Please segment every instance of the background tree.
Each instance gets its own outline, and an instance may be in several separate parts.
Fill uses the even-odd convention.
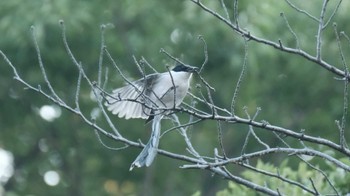
[[[307,2],[299,1],[265,1],[261,2],[241,1],[185,1],[173,3],[158,1],[136,2],[100,2],[67,1],[51,2],[38,0],[30,3],[15,1],[1,3],[2,18],[0,28],[4,37],[1,41],[2,55],[12,63],[3,61],[1,68],[1,122],[0,143],[1,147],[12,152],[15,158],[15,175],[4,185],[7,192],[14,194],[87,195],[144,193],[149,194],[171,193],[175,195],[195,193],[197,189],[204,194],[210,195],[222,189],[218,194],[232,194],[239,189],[248,193],[249,188],[272,195],[296,193],[325,194],[344,194],[350,191],[344,182],[349,178],[349,150],[345,141],[349,135],[347,127],[347,87],[349,78],[345,55],[349,52],[346,20],[349,3],[340,1]],[[105,69],[109,67],[108,82],[104,89],[108,90],[122,85],[124,80],[116,70],[112,60],[116,60],[116,64],[128,79],[143,77],[136,65],[143,57],[160,72],[165,70],[164,65],[170,65],[174,63],[168,56],[158,52],[160,48],[187,63],[201,67],[207,51],[208,59],[200,74],[216,90],[212,91],[198,76],[191,92],[201,100],[188,97],[187,103],[192,104],[196,101],[195,109],[202,111],[194,113],[194,108],[186,107],[178,115],[182,123],[201,120],[185,130],[167,132],[161,139],[161,153],[173,159],[158,156],[152,167],[128,173],[129,165],[139,152],[139,148],[128,148],[116,151],[104,147],[139,146],[138,139],[147,140],[149,128],[139,120],[127,121],[110,116],[111,120],[117,127],[121,136],[111,130],[92,93],[99,91],[84,78],[83,70],[89,81],[104,81]],[[11,79],[15,74],[9,64],[15,68],[22,79],[42,94],[47,93],[51,101],[28,90],[23,90],[23,85]],[[55,171],[61,177],[58,185],[49,188],[43,180],[48,171]],[[53,117],[42,120],[43,104],[53,111]],[[82,119],[76,108],[77,85],[79,87],[79,106],[86,119]],[[64,104],[58,100],[47,85],[48,80]],[[183,168],[206,169],[212,172],[198,172],[202,170],[178,170],[179,165]],[[163,123],[164,130],[175,126],[170,120]],[[59,19],[64,19],[66,32],[58,25]],[[25,34],[33,23],[32,35]],[[231,181],[228,188],[222,176]],[[44,64],[45,72],[38,66],[38,62]],[[101,31],[97,24],[104,24],[101,37]],[[60,39],[62,31],[68,40]],[[98,72],[98,65],[103,65],[102,72]],[[61,112],[58,106],[71,112]],[[97,129],[99,136],[94,135],[93,128]],[[225,110],[214,109],[213,104]],[[205,42],[197,39],[200,34]],[[203,52],[204,42],[208,48]],[[35,47],[37,43],[41,53]]]

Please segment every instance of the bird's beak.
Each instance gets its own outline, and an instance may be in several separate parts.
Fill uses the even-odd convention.
[[[187,69],[187,73],[188,72],[194,73],[199,71],[199,68],[198,67],[194,67],[192,66],[186,65]]]

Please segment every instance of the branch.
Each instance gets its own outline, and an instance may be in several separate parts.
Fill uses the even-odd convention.
[[[319,22],[319,19],[312,15],[306,11],[297,7],[288,0],[285,0],[289,6],[290,6],[295,10],[298,12],[299,12],[306,15],[307,16],[313,20],[317,22]]]
[[[174,105],[172,109],[150,106],[137,99],[131,100],[118,97],[113,98],[117,101],[125,101],[136,102],[156,111],[165,111],[173,116],[172,120],[173,126],[164,132],[161,137],[173,130],[178,130],[183,137],[189,155],[173,153],[159,148],[157,153],[186,162],[181,168],[186,169],[205,169],[234,182],[245,186],[256,191],[270,195],[281,195],[280,189],[275,190],[249,181],[239,176],[232,174],[227,168],[234,164],[264,175],[275,178],[315,195],[320,194],[311,178],[313,189],[280,175],[278,171],[274,173],[255,168],[245,162],[256,158],[260,158],[268,155],[281,153],[290,156],[297,156],[310,167],[324,176],[329,184],[334,190],[339,195],[334,185],[323,171],[301,157],[301,154],[320,158],[350,173],[350,166],[327,154],[307,147],[306,142],[327,147],[337,152],[337,156],[342,155],[350,157],[350,152],[345,139],[346,121],[348,110],[348,83],[350,79],[348,67],[346,63],[336,26],[334,28],[342,62],[343,70],[325,62],[322,58],[322,34],[323,30],[336,13],[342,0],[340,0],[327,22],[324,21],[328,0],[323,1],[320,19],[316,18],[307,12],[298,8],[286,0],[289,5],[297,11],[307,15],[318,23],[316,46],[316,53],[315,57],[300,49],[298,37],[289,24],[287,19],[282,12],[281,15],[286,23],[289,30],[296,40],[296,48],[290,48],[283,45],[281,40],[275,42],[258,37],[247,30],[238,27],[238,0],[234,0],[233,4],[234,24],[230,19],[224,0],[219,0],[227,17],[224,17],[207,7],[200,0],[190,0],[202,9],[224,23],[235,32],[244,37],[245,45],[242,69],[233,94],[230,111],[219,107],[213,102],[214,88],[200,75],[208,61],[208,46],[202,36],[198,38],[203,42],[204,60],[197,75],[205,86],[206,94],[198,84],[199,97],[191,93],[192,100],[191,104],[183,103],[180,108]],[[280,51],[302,57],[308,61],[313,62],[334,74],[341,77],[344,82],[344,97],[343,102],[344,106],[342,120],[337,123],[340,133],[340,145],[327,139],[308,135],[303,131],[297,131],[270,124],[265,121],[258,122],[256,119],[260,111],[259,107],[252,118],[245,108],[246,116],[243,118],[236,115],[234,110],[240,87],[245,74],[248,57],[248,44],[249,40],[275,48]],[[101,43],[97,74],[97,82],[91,80],[87,75],[82,64],[75,57],[69,46],[66,36],[64,22],[60,21],[64,46],[69,57],[78,70],[75,95],[75,103],[70,106],[56,94],[47,76],[33,28],[32,26],[32,34],[41,72],[49,89],[49,93],[42,90],[40,86],[35,87],[25,81],[18,73],[15,67],[1,50],[0,54],[13,70],[14,78],[28,88],[36,92],[81,118],[83,122],[91,127],[94,131],[98,140],[105,148],[113,150],[122,150],[130,146],[140,148],[144,147],[143,143],[127,139],[120,133],[107,114],[102,103],[104,96],[112,96],[104,92],[102,85],[102,75],[104,56],[108,58],[121,76],[128,84],[132,85],[142,98],[149,99],[142,89],[138,89],[124,74],[110,54],[105,45],[104,32],[106,26],[101,25]],[[218,150],[214,148],[214,155],[206,156],[200,155],[193,145],[188,133],[189,128],[205,120],[215,121],[218,140],[223,156],[219,155]],[[226,152],[224,146],[223,123],[245,125],[249,128],[240,156],[232,158]],[[97,105],[102,112],[104,118],[113,132],[108,132],[96,123],[96,117],[89,119],[80,109],[80,93],[82,82],[86,82],[97,98]],[[283,148],[277,147],[260,139],[255,132],[256,128],[272,133],[287,146]],[[245,150],[251,135],[257,142],[266,149],[245,154]],[[147,66],[156,73],[157,71],[143,58],[138,62],[133,55],[133,59],[141,74],[145,79],[146,75],[145,67]],[[291,137],[299,141],[304,148],[292,148],[279,134]],[[120,148],[113,148],[105,144],[100,136],[104,136],[122,144]],[[182,112],[189,115],[187,123],[181,123],[175,112]],[[209,109],[203,110],[196,108],[196,101],[206,104]],[[176,62],[183,63],[167,52],[162,49],[160,50]],[[103,87],[107,83],[108,77],[107,68]],[[173,86],[174,81],[171,75]],[[175,87],[174,97],[176,93]]]
[[[236,100],[238,96],[239,90],[242,82],[245,75],[246,68],[248,55],[248,40],[244,39],[244,56],[242,68],[240,75],[235,88],[231,103],[231,111],[232,115],[235,115],[235,106]]]
[[[302,184],[298,182],[294,181],[280,175],[280,174],[277,170],[277,174],[276,174],[262,170],[258,169],[247,164],[242,163],[242,166],[246,168],[261,174],[275,178],[279,179],[280,180],[289,184],[294,185],[310,193],[315,195],[315,192],[312,190],[308,188]]]
[[[63,103],[63,102],[60,98],[56,93],[51,84],[47,76],[45,69],[43,65],[43,60],[42,62],[41,54],[38,43],[36,37],[35,32],[35,28],[36,27],[32,26],[31,27],[32,36],[35,48],[37,55],[38,60],[41,71],[45,81],[50,91],[53,95],[56,100],[57,98],[57,101]]]
[[[329,1],[330,0],[324,0],[322,8],[321,13],[319,20],[319,25],[317,34],[316,39],[317,37],[316,48],[316,59],[319,61],[321,61],[322,57],[321,56],[321,44],[322,37],[321,39],[322,34],[321,34],[323,29],[324,23],[324,18],[327,5]]]
[[[303,155],[316,156],[324,159],[332,163],[336,166],[348,172],[350,172],[350,166],[349,166],[334,158],[329,155],[326,154],[315,150],[310,149],[282,148],[270,148],[264,150],[253,152],[254,153],[245,154],[242,156],[236,158],[232,158],[213,163],[192,165],[188,165],[187,167],[202,169],[209,167],[219,167],[231,164],[232,163],[238,164],[250,159],[258,157],[261,157],[266,155],[279,153],[283,153],[291,155]]]
[[[300,50],[300,47],[299,40],[296,34],[291,27],[284,13],[282,12],[281,11],[280,15],[284,20],[289,30],[293,36],[296,42],[296,46],[295,48]],[[281,42],[280,45],[282,45]]]
[[[349,82],[345,77],[344,81],[343,102],[343,113],[341,122],[341,126],[339,130],[340,134],[340,145],[344,148],[348,148],[345,136],[346,122],[347,115],[348,111],[348,86]],[[336,27],[338,26],[334,23],[333,25],[339,51],[342,64],[346,74],[348,75],[349,73],[349,69],[347,63],[346,63],[342,48],[338,32]]]
[[[333,73],[338,76],[348,78],[350,81],[350,76],[347,76],[344,71],[341,70],[332,65],[329,64],[323,60],[313,56],[302,50],[296,49],[291,48],[283,46],[278,43],[274,42],[264,39],[258,37],[251,34],[249,31],[241,29],[241,28],[231,23],[231,22],[212,10],[199,1],[195,0],[191,0],[191,2],[195,3],[197,5],[206,12],[212,15],[224,23],[235,32],[245,37],[249,40],[251,40],[265,45],[270,46],[284,52],[288,53],[295,54],[304,58],[309,61],[313,62],[325,69]]]
[[[327,140],[323,138],[310,136],[303,133],[299,133],[295,131],[285,128],[269,124],[266,124],[266,122],[261,122],[253,121],[249,119],[242,118],[236,115],[237,116],[226,116],[218,115],[214,118],[209,114],[200,114],[190,110],[188,110],[184,108],[178,108],[177,111],[185,112],[196,117],[204,120],[207,119],[217,120],[224,121],[230,123],[237,123],[242,124],[251,125],[254,127],[260,128],[274,132],[280,133],[291,137],[310,142],[323,145],[331,148],[346,155],[346,156],[350,156],[350,150],[346,149],[344,149],[339,145],[329,140]]]

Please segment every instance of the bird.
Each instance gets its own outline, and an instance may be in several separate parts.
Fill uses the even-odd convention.
[[[178,63],[175,67],[166,72],[149,74],[138,80],[132,82],[128,82],[126,86],[113,90],[111,94],[105,97],[106,99],[105,105],[110,112],[118,117],[127,119],[136,118],[146,119],[146,123],[152,120],[152,130],[150,138],[145,146],[130,167],[130,171],[135,167],[149,167],[152,163],[157,154],[161,128],[161,121],[163,117],[169,114],[171,109],[178,107],[183,101],[189,89],[191,80],[193,73],[198,72],[198,68],[182,63]]]

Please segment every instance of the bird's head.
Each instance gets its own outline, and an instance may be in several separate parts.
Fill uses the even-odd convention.
[[[191,66],[180,63],[181,64],[177,64],[172,70],[172,71],[177,72],[188,72],[193,73],[198,71],[198,68],[196,67]]]

